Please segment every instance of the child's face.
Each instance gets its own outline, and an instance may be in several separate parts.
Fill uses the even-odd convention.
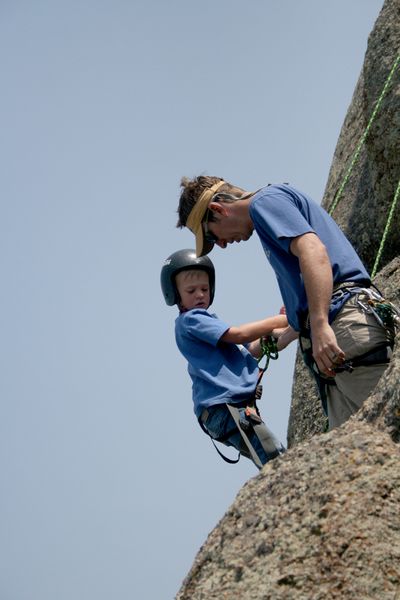
[[[209,278],[207,272],[198,269],[194,270],[185,270],[177,274],[176,279],[176,286],[181,299],[180,306],[181,310],[190,310],[194,308],[200,308],[207,309],[210,304],[210,293]]]

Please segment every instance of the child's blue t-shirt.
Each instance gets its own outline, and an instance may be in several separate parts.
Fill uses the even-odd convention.
[[[215,315],[203,309],[193,309],[178,316],[175,322],[175,335],[178,348],[188,362],[188,371],[192,380],[192,393],[195,414],[199,418],[204,408],[229,401],[238,402],[247,398],[253,394],[257,383],[258,375],[258,363],[245,347],[229,343],[218,342],[222,336],[230,327]]]
[[[298,258],[291,253],[290,246],[292,239],[306,233],[316,233],[326,248],[331,262],[334,283],[345,281],[369,282],[370,278],[355,250],[335,222],[324,209],[307,196],[287,184],[266,186],[255,194],[250,204],[250,215],[267,257],[275,272],[287,313],[288,322],[298,332],[308,311],[307,300]]]

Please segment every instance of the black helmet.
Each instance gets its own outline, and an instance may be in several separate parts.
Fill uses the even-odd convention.
[[[213,263],[208,256],[197,257],[195,249],[184,249],[175,252],[168,257],[165,261],[161,271],[161,287],[167,305],[171,306],[179,303],[179,297],[176,286],[175,277],[180,271],[192,269],[199,269],[204,270],[209,274],[210,294],[210,305],[214,299],[215,285],[215,271]]]

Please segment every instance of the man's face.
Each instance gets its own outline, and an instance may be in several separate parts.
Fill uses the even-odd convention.
[[[194,270],[185,270],[177,274],[176,279],[176,285],[181,300],[180,307],[184,310],[190,310],[194,308],[198,308],[207,309],[210,304],[210,294],[209,277],[207,272],[198,269]]]
[[[254,226],[250,218],[245,214],[238,210],[236,203],[214,203],[210,204],[210,214],[212,209],[213,221],[206,221],[203,226],[205,231],[206,238],[215,243],[222,248],[226,248],[228,244],[236,242],[247,241],[253,233]]]

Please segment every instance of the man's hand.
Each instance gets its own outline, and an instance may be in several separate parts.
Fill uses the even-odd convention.
[[[321,327],[313,327],[311,336],[312,340],[313,356],[320,371],[326,376],[331,377],[335,377],[335,367],[339,366],[345,361],[345,354],[338,345],[335,334],[329,324],[325,323]]]

